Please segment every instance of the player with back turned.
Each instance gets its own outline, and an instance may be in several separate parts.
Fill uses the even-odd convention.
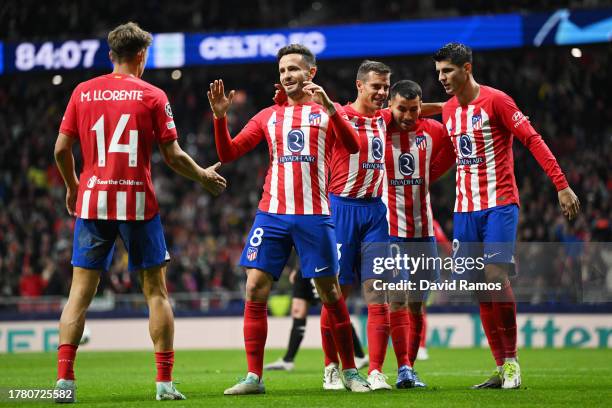
[[[338,263],[335,234],[327,194],[329,169],[332,149],[335,144],[342,144],[350,152],[356,152],[359,148],[357,136],[340,105],[332,102],[321,87],[311,82],[317,71],[315,57],[309,49],[301,45],[293,44],[280,49],[277,54],[280,82],[288,98],[287,105],[274,105],[264,109],[252,118],[233,140],[227,128],[226,114],[231,104],[234,91],[225,96],[223,81],[218,80],[210,84],[209,101],[214,115],[215,136],[217,151],[222,162],[229,162],[245,154],[265,139],[269,147],[270,164],[265,181],[262,199],[240,261],[247,274],[244,320],[244,336],[248,367],[247,377],[225,391],[225,395],[257,394],[265,392],[262,376],[264,351],[267,334],[267,302],[273,281],[278,280],[294,246],[300,259],[302,273],[305,278],[313,278],[325,312],[330,316],[333,340],[339,352],[346,386],[352,391],[363,392],[371,391],[368,385],[355,368],[350,317],[338,283],[337,273]]]
[[[170,105],[165,92],[141,79],[152,39],[151,35],[132,22],[114,28],[108,36],[113,72],[79,84],[72,94],[61,124],[55,147],[55,160],[67,187],[66,206],[70,215],[77,217],[75,226],[72,263],[74,267],[69,297],[60,318],[57,389],[70,391],[68,398],[60,398],[57,402],[75,402],[75,380],[73,367],[77,348],[83,332],[86,311],[97,289],[101,273],[109,269],[117,236],[121,237],[128,251],[128,270],[138,273],[150,313],[149,329],[154,345],[157,370],[156,400],[185,399],[172,383],[174,320],[165,283],[166,262],[170,259],[166,246],[150,171],[152,149],[157,143],[166,163],[176,172],[199,183],[207,190],[216,195],[225,189],[226,181],[215,171],[221,163],[203,170],[180,148]],[[83,160],[83,170],[77,180],[72,147],[77,140],[80,144]]]
[[[472,52],[465,44],[449,43],[438,50],[433,56],[438,77],[447,94],[453,96],[443,107],[443,122],[453,144],[457,164],[453,248],[455,257],[484,257],[484,276],[476,270],[461,279],[484,279],[488,282],[501,284],[502,290],[477,293],[482,324],[498,368],[491,377],[473,388],[520,388],[521,375],[517,357],[516,303],[508,277],[513,268],[519,201],[518,191],[514,175],[512,145],[514,135],[526,146],[555,185],[561,210],[571,221],[579,211],[579,201],[569,185],[553,154],[511,97],[499,90],[477,83],[473,77]]]

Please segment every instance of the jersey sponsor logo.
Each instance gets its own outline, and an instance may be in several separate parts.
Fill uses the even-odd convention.
[[[165,112],[168,117],[173,118],[173,114],[169,102],[165,104]]]
[[[392,186],[404,186],[411,185],[409,186],[418,185],[423,185],[424,183],[424,179],[422,178],[411,178],[409,179],[390,179],[389,181],[389,185]]]
[[[166,123],[167,129],[171,129],[175,128],[175,122],[173,121],[171,121]]]
[[[514,122],[514,127],[516,128],[522,124],[524,122],[528,120],[528,117],[523,114],[523,113],[519,111],[515,111],[513,115],[512,114],[512,119],[515,123]]]
[[[383,157],[383,150],[384,152],[383,146],[383,142],[377,137],[376,137],[372,139],[372,157],[376,160],[381,160]]]
[[[87,186],[90,190],[91,189],[95,186],[98,179],[97,176],[93,175],[94,176],[91,176],[87,182]]]
[[[478,115],[474,115],[472,118],[472,124],[473,130],[481,130],[483,126],[482,116],[480,114]]]
[[[423,135],[417,135],[415,138],[415,143],[419,150],[425,151],[427,148],[427,140],[425,136]]]
[[[96,185],[119,185],[126,186],[124,185],[131,186],[141,186],[145,183],[142,181],[127,179],[120,179],[118,180],[114,179],[110,179],[106,180],[100,179],[93,175],[87,182],[87,188],[92,188]]]
[[[321,122],[321,114],[319,113],[310,113],[309,116],[309,122],[311,126],[319,126]]]
[[[404,153],[399,156],[398,161],[398,167],[401,174],[405,176],[410,176],[414,173],[415,169],[415,161],[414,156],[410,153]]]
[[[249,247],[247,250],[247,254],[246,256],[248,260],[252,262],[253,261],[257,258],[258,252],[258,248],[256,247]]]
[[[462,134],[460,137],[459,144],[459,148],[461,156],[466,157],[471,156],[472,154],[472,143],[470,137],[466,134]]]
[[[301,152],[304,148],[305,143],[304,142],[304,134],[301,129],[291,129],[287,134],[287,144],[288,148],[291,152],[296,153]]]
[[[458,164],[461,165],[475,165],[480,164],[484,162],[484,158],[480,157],[475,157],[471,158],[459,158],[458,160]]]
[[[366,163],[362,163],[361,168],[367,170],[384,170],[384,164],[382,163],[378,163],[364,162]]]
[[[315,156],[307,155],[288,155],[286,156],[280,156],[278,160],[280,164],[284,163],[293,162],[302,162],[313,163],[317,160]]]

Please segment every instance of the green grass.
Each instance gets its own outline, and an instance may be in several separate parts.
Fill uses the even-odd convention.
[[[612,400],[612,350],[545,349],[541,350],[523,350],[520,354],[524,386],[519,390],[469,390],[469,386],[482,380],[492,371],[493,365],[489,352],[483,349],[430,349],[430,361],[418,362],[416,367],[422,379],[430,386],[426,389],[397,390],[363,394],[322,391],[322,353],[317,350],[302,350],[298,355],[295,372],[271,372],[265,374],[267,395],[232,397],[222,395],[224,390],[245,374],[245,358],[243,350],[227,350],[177,351],[174,378],[180,382],[179,388],[189,400],[162,402],[176,407],[184,406],[285,407],[383,407],[482,406],[493,408],[504,406],[608,406]],[[154,403],[154,366],[152,352],[88,352],[84,350],[78,353],[76,368],[78,382],[77,394],[79,406],[111,406],[132,407],[149,406]],[[54,384],[56,357],[51,353],[0,355],[0,391],[4,399],[8,388],[49,388]],[[8,401],[4,400],[0,405],[20,407],[48,405],[50,401]],[[394,382],[396,368],[393,352],[390,348],[385,367],[390,382]],[[268,350],[266,361],[271,361],[281,355],[281,350]]]

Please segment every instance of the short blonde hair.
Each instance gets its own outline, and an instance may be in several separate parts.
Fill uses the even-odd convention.
[[[137,53],[148,48],[152,42],[152,34],[140,28],[138,24],[133,22],[128,22],[117,27],[109,33],[107,41],[111,52],[111,59],[115,62],[122,62],[134,58]]]

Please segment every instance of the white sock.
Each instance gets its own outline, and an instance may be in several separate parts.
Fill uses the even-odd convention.
[[[497,366],[497,371],[500,373],[502,373],[503,370],[503,366]]]
[[[517,358],[505,358],[504,361],[507,362],[517,362]]]

